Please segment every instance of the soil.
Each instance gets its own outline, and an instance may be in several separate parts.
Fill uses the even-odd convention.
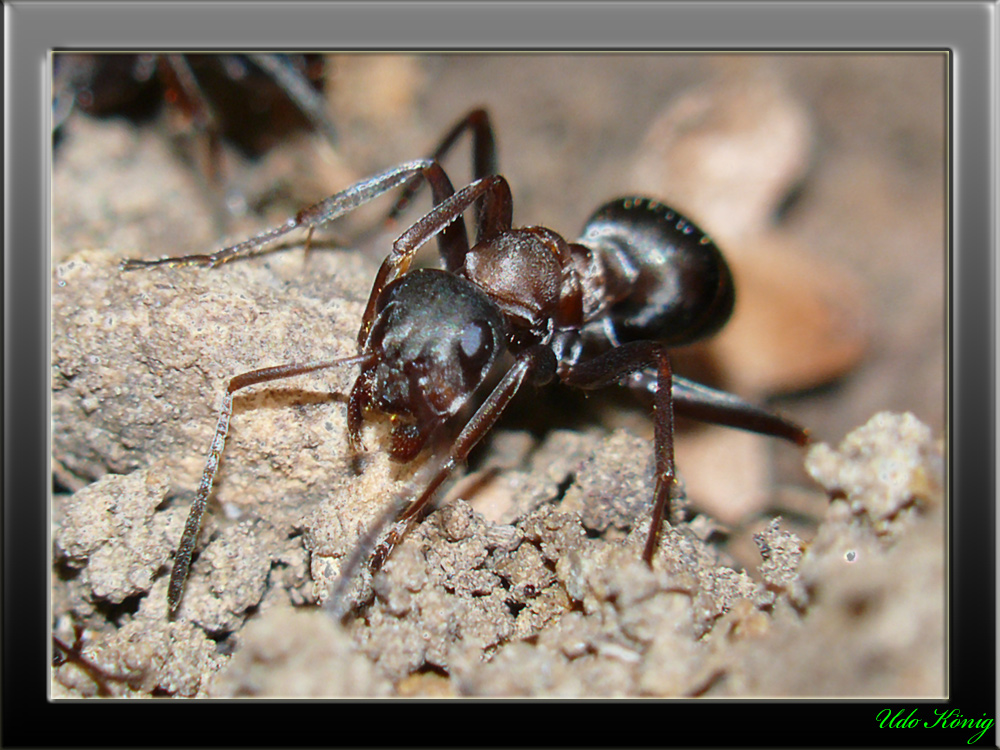
[[[326,78],[337,144],[304,133],[253,160],[225,146],[219,180],[197,168],[198,135],[177,128],[170,108],[143,122],[72,112],[61,127],[54,156],[52,260],[53,634],[74,653],[53,671],[52,697],[417,696],[940,696],[944,694],[945,487],[945,65],[943,56],[464,55],[331,57]],[[354,371],[331,370],[238,392],[228,443],[182,605],[169,619],[165,594],[172,558],[204,464],[227,379],[250,369],[354,354],[357,328],[379,260],[406,222],[366,236],[385,205],[336,226],[304,254],[297,236],[288,250],[212,269],[168,268],[122,273],[120,259],[209,252],[284,221],[298,210],[382,168],[426,154],[449,125],[476,105],[489,108],[519,225],[544,224],[573,239],[594,207],[619,194],[645,192],[679,207],[711,232],[732,262],[739,302],[732,324],[712,342],[678,352],[677,370],[771,405],[809,428],[817,443],[807,450],[723,428],[679,424],[676,458],[682,487],[651,571],[640,561],[653,491],[652,428],[647,406],[625,393],[587,398],[557,388],[522,394],[435,510],[409,532],[376,576],[359,576],[350,589],[351,612],[338,621],[325,608],[345,561],[388,504],[406,495],[434,465],[433,455],[402,466],[385,456],[386,423],[365,426],[366,452],[355,457],[346,443],[345,399]],[[445,164],[457,185],[469,180],[468,158],[462,145]]]

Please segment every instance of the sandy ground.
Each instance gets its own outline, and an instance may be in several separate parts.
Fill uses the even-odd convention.
[[[71,652],[53,672],[53,696],[593,696],[942,695],[944,688],[944,290],[945,286],[944,61],[936,56],[563,56],[339,57],[327,63],[331,114],[340,134],[335,147],[305,135],[251,161],[226,148],[220,184],[210,185],[189,157],[200,142],[174,127],[169,110],[144,123],[72,113],[61,130],[53,177],[53,633]],[[352,252],[291,250],[210,270],[186,268],[120,273],[118,260],[209,251],[283,221],[295,211],[381,168],[425,154],[452,122],[479,104],[489,108],[498,137],[501,172],[511,181],[517,224],[543,224],[574,238],[592,209],[615,195],[645,192],[678,206],[710,231],[731,260],[740,300],[732,324],[709,344],[678,352],[677,369],[774,406],[808,427],[820,445],[808,451],[731,430],[680,424],[676,461],[686,493],[650,572],[639,560],[652,496],[651,424],[646,407],[623,394],[585,399],[556,388],[524,395],[472,459],[469,476],[396,549],[379,576],[357,582],[357,610],[338,624],[321,608],[347,555],[390,499],[408,490],[427,463],[398,467],[378,451],[384,426],[366,426],[367,454],[353,458],[346,444],[344,404],[353,373],[332,371],[254,388],[237,397],[231,435],[188,588],[176,618],[167,619],[165,594],[172,558],[202,468],[227,377],[261,366],[349,355],[377,262],[393,236],[381,236]],[[337,226],[326,239],[346,246],[371,216]],[[464,145],[447,162],[456,184],[469,178]]]

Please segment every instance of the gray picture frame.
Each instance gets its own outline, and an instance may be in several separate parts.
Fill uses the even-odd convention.
[[[6,5],[5,342],[3,744],[73,745],[79,736],[71,727],[89,723],[89,705],[47,703],[47,599],[50,560],[46,506],[51,485],[48,424],[49,282],[49,147],[47,59],[53,49],[215,49],[220,48],[384,50],[658,50],[662,49],[949,50],[954,57],[951,110],[949,368],[950,586],[948,699],[933,708],[958,707],[967,716],[996,710],[995,581],[973,572],[996,568],[996,386],[997,10],[995,3],[745,3],[405,2],[248,4],[238,3],[87,3],[14,2]],[[527,736],[537,704],[469,703],[459,707],[474,722],[496,720],[498,712],[518,711],[516,721],[502,721],[486,736],[455,736],[431,722],[444,721],[442,705],[383,703],[318,708],[323,733],[299,737],[282,722],[259,716],[249,724],[245,704],[212,708],[220,744],[504,744],[629,744],[640,742],[698,744],[923,744],[943,740],[932,732],[894,734],[880,729],[875,716],[887,703],[648,704],[621,701],[588,716],[587,705],[551,705],[545,710],[573,714],[557,735]],[[88,737],[102,745],[143,744],[129,729],[156,723],[158,744],[186,744],[186,721],[206,706],[130,706],[115,705],[115,736]],[[346,730],[335,726],[350,715],[355,719]],[[154,712],[183,710],[183,718]],[[285,703],[274,711],[300,710]]]

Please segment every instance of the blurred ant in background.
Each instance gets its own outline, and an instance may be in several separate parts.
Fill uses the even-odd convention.
[[[95,117],[123,116],[139,123],[152,118],[165,104],[183,115],[203,144],[197,165],[210,184],[219,184],[221,141],[229,143],[250,159],[258,157],[282,142],[292,131],[311,130],[319,133],[333,146],[338,136],[328,116],[323,93],[325,66],[322,54],[99,54],[57,53],[53,55],[53,138],[57,142],[64,122],[76,109]]]

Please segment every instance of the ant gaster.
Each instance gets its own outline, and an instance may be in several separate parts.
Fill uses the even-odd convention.
[[[491,429],[516,393],[527,383],[539,385],[555,380],[585,390],[620,384],[652,394],[656,485],[650,526],[642,557],[651,566],[675,479],[673,438],[675,413],[807,444],[809,434],[800,426],[733,396],[674,375],[669,348],[711,336],[729,320],[735,300],[730,270],[717,246],[693,222],[653,199],[629,196],[608,202],[590,216],[578,241],[570,243],[549,228],[512,226],[512,197],[505,177],[496,174],[494,137],[486,111],[476,109],[456,124],[430,158],[402,164],[370,177],[304,210],[284,224],[214,254],[122,263],[123,270],[162,264],[214,266],[255,253],[294,229],[308,229],[307,246],[314,229],[399,186],[405,189],[389,215],[397,216],[424,182],[432,189],[434,207],[399,236],[377,273],[359,329],[357,355],[340,359],[279,365],[237,375],[229,381],[201,485],[192,506],[174,564],[167,598],[171,614],[178,607],[228,428],[234,392],[248,386],[338,366],[361,365],[347,402],[347,431],[353,449],[361,448],[361,428],[367,412],[379,412],[394,417],[388,451],[396,461],[411,461],[447,421],[471,401],[504,351],[513,361],[458,434],[428,482],[403,505],[392,506],[343,566],[338,591],[365,556],[374,573],[452,472]],[[472,132],[474,181],[456,193],[439,161],[465,131]],[[443,269],[410,269],[419,248],[436,236]],[[463,212],[474,208],[476,243],[468,243]],[[380,542],[375,543],[384,523],[395,524]]]

